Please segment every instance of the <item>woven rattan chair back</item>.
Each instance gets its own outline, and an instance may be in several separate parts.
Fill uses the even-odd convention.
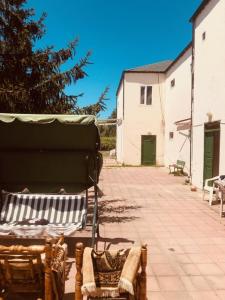
[[[146,276],[147,258],[147,247],[143,246],[141,250],[140,267],[138,271],[137,272],[135,280],[134,279],[135,285],[135,294],[133,299],[138,300],[146,300],[147,298],[147,287],[146,282],[147,274]],[[76,267],[77,271],[75,281],[75,300],[83,300],[83,297],[81,289],[83,282],[83,271],[82,267],[83,265],[83,259],[84,247],[82,243],[78,243],[76,246],[75,258],[76,262]],[[129,294],[125,293],[127,294],[121,294],[119,298],[104,297],[104,300],[105,299],[122,300],[131,299]],[[96,299],[102,300],[103,298],[95,298],[89,297],[87,298],[91,300],[93,299],[98,300]]]
[[[55,246],[52,240],[47,240],[46,245],[38,245],[25,247],[21,245],[6,246],[0,245],[0,300],[5,298],[9,299],[13,298],[13,295],[22,294],[26,297],[26,294],[33,294],[37,299],[52,300],[57,299],[53,292],[53,284],[52,263],[54,259],[55,251]],[[63,240],[62,239],[57,242],[62,244]],[[44,261],[42,258],[43,254]]]

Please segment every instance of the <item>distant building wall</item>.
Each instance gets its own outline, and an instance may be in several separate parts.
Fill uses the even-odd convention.
[[[166,75],[166,80],[165,117],[165,165],[167,166],[175,162],[179,159],[180,160],[185,161],[185,171],[188,175],[190,171],[190,132],[188,128],[183,130],[176,130],[180,127],[174,123],[182,120],[187,119],[191,117],[191,70],[192,54],[192,50],[191,45],[182,56],[178,60],[168,71]],[[190,123],[190,119],[186,121],[179,123],[181,124],[186,124]]]
[[[118,92],[117,97],[117,121],[116,140],[116,154],[117,160],[119,163],[123,163],[123,126],[124,128],[123,123],[123,83],[122,83]]]
[[[164,84],[165,74],[147,73],[125,73],[124,84],[124,105],[123,136],[123,163],[129,165],[141,165],[141,135],[156,135],[156,164],[161,166],[164,162],[164,109],[164,101],[165,95]],[[140,104],[140,92],[141,86],[152,86],[152,105]]]

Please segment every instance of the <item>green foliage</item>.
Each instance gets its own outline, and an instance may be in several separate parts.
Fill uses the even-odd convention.
[[[116,135],[116,125],[109,125],[105,124],[104,126],[99,126],[100,136],[107,137],[115,137]]]
[[[45,33],[44,19],[47,17],[44,13],[38,21],[33,20],[35,13],[33,9],[25,9],[26,0],[0,0],[0,99],[0,111],[5,112],[28,113],[80,113],[81,109],[77,105],[77,98],[81,95],[66,95],[64,91],[66,86],[76,82],[86,76],[85,67],[89,64],[90,52],[78,61],[74,63],[73,67],[61,73],[61,67],[69,60],[74,60],[78,43],[77,38],[73,41],[65,48],[55,51],[53,45],[43,49],[38,49],[34,50],[35,42],[43,37]],[[84,108],[84,112],[97,114],[102,110],[106,109],[105,101],[108,89],[106,89],[96,104]]]
[[[106,137],[115,137],[116,135],[116,124],[111,125],[109,121],[109,124],[106,123],[105,125],[101,126],[99,126],[100,135]],[[117,114],[116,107],[112,112],[108,119],[111,120],[111,119],[115,119],[117,118]]]
[[[101,150],[104,151],[108,151],[116,148],[116,137],[109,137],[101,136]]]
[[[98,102],[92,105],[87,106],[82,108],[77,108],[76,113],[81,114],[92,114],[97,116],[98,115],[100,111],[102,111],[106,110],[107,107],[105,101],[108,100],[107,96],[108,90],[109,92],[109,87],[106,87],[102,94],[100,96]]]
[[[117,117],[117,110],[118,109],[114,108],[110,116],[109,115],[109,119],[116,119]]]

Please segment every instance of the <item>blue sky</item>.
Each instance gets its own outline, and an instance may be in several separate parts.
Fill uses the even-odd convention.
[[[88,50],[92,51],[91,61],[94,62],[86,68],[88,75],[85,79],[79,80],[76,85],[72,85],[66,89],[67,93],[74,94],[78,94],[84,91],[84,95],[79,101],[80,106],[84,106],[95,102],[106,86],[110,86],[109,98],[107,111],[101,114],[101,118],[105,118],[109,116],[111,112],[116,105],[116,91],[122,70],[134,67],[152,63],[163,60],[174,59],[190,41],[192,29],[189,19],[201,2],[201,0],[175,0],[171,1],[165,0],[113,0],[109,1],[103,0],[28,0],[27,6],[35,8],[38,17],[43,12],[47,12],[47,17],[45,21],[46,29],[46,34],[38,45],[42,47],[49,45],[54,45],[56,50],[66,46],[65,45],[76,37],[79,37],[79,45],[77,49],[77,58],[82,57]],[[72,62],[69,62],[67,67],[72,66]]]

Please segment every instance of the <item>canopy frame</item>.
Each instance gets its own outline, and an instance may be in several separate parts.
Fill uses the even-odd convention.
[[[56,193],[63,189],[69,193],[79,193],[85,190],[88,202],[88,189],[94,187],[94,202],[92,228],[92,244],[94,247],[95,235],[99,236],[98,203],[98,186],[97,186],[102,165],[102,157],[99,151],[100,147],[100,138],[98,129],[96,125],[96,120],[94,116],[58,115],[6,114],[0,114],[0,134],[1,138],[0,151],[0,189],[12,192],[20,192],[25,188],[29,189],[31,193]]]

